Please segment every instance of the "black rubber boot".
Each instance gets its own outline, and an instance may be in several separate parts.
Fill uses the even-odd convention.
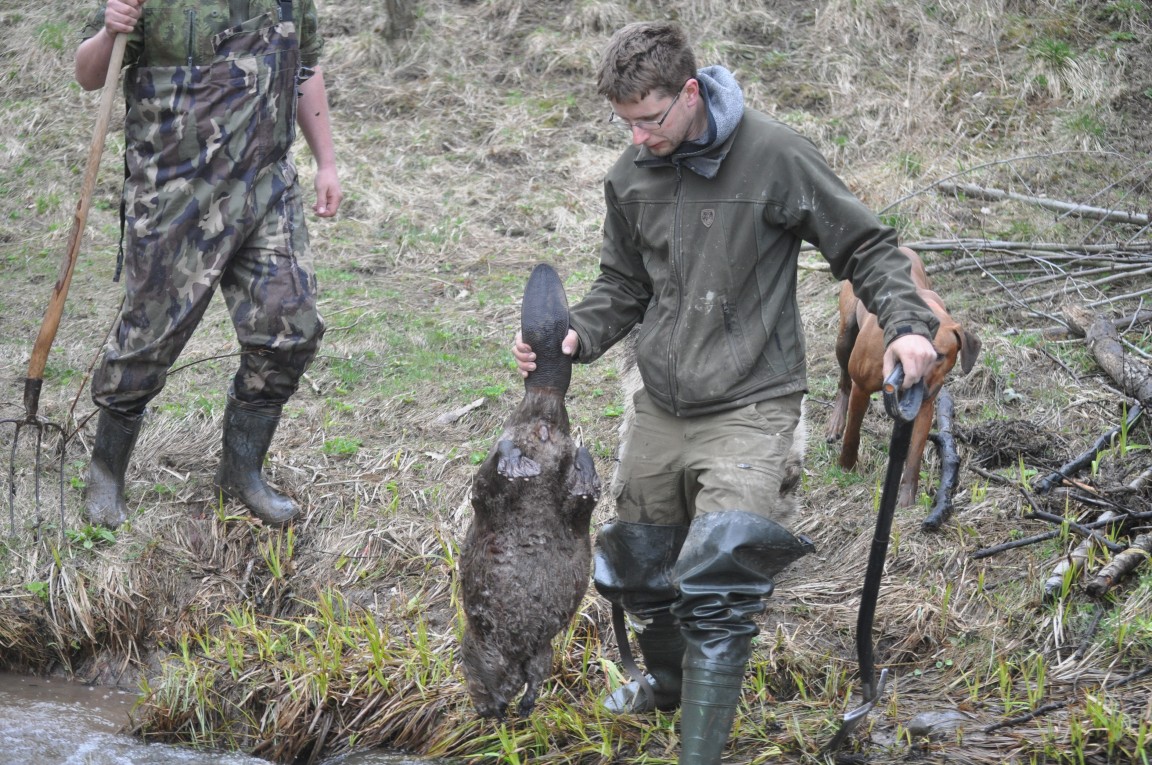
[[[672,575],[682,595],[672,608],[673,615],[681,622],[685,643],[682,696],[680,765],[717,765],[729,736],[741,696],[744,673],[751,655],[752,640],[759,630],[754,618],[765,610],[764,600],[774,591],[774,576],[815,547],[805,537],[796,537],[780,524],[745,511],[735,510],[702,514],[694,520]]]
[[[644,664],[645,674],[654,693],[654,700],[650,702],[635,680],[626,683],[604,699],[602,705],[607,711],[618,714],[630,713],[645,714],[656,710],[671,711],[680,706],[682,683],[682,665],[684,650],[684,642],[679,625],[669,611],[666,609],[650,616],[647,624],[639,623],[640,630],[635,622],[633,626]]]
[[[101,407],[84,496],[84,511],[89,523],[103,526],[109,529],[117,529],[127,518],[128,512],[124,496],[126,470],[143,421],[143,415],[124,415]]]
[[[677,596],[671,577],[671,571],[687,533],[687,527],[617,522],[602,527],[597,537],[594,553],[594,583],[599,593],[629,615],[644,662],[645,672],[654,692],[654,704],[642,693],[636,681],[630,681],[603,700],[604,708],[613,713],[648,713],[658,709],[669,712],[680,705],[684,643],[680,628],[670,609]],[[616,635],[617,641],[627,640],[627,635]]]
[[[224,416],[223,433],[223,448],[214,486],[226,495],[242,502],[253,515],[272,526],[285,526],[299,515],[301,509],[293,500],[273,490],[263,479],[262,466],[278,424],[282,407],[278,405],[265,406],[243,403],[229,395]]]

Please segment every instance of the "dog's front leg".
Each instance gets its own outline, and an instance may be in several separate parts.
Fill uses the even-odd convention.
[[[906,464],[902,474],[898,499],[898,507],[904,508],[911,507],[917,500],[920,472],[929,432],[933,423],[935,411],[935,397],[924,401],[914,424]]]

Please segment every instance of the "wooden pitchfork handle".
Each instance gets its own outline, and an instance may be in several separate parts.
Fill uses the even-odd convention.
[[[115,35],[99,109],[80,196],[75,213],[67,251],[63,261],[31,355],[24,391],[24,402],[27,420],[34,420],[38,410],[39,397],[48,355],[58,329],[75,267],[97,177],[115,94],[115,86],[120,76],[128,35],[121,33]]]

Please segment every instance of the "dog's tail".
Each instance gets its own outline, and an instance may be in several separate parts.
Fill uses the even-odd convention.
[[[801,503],[800,496],[806,454],[807,436],[807,426],[806,399],[802,402],[800,417],[793,435],[792,445],[784,467],[784,473],[780,489],[779,517],[773,519],[789,528],[793,528],[797,521]]]

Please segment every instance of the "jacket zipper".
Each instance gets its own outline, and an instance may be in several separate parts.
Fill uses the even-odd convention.
[[[195,36],[195,19],[196,13],[195,9],[187,9],[186,13],[188,17],[187,56],[187,65],[191,68],[194,64],[194,56],[195,50],[194,46]]]
[[[679,275],[682,271],[680,262],[682,258],[682,247],[681,224],[683,195],[682,194],[682,167],[677,163],[675,167],[676,177],[676,200],[673,227],[671,234],[671,251],[669,266],[674,284],[679,283],[679,294],[670,342],[667,352],[668,356],[669,383],[672,411],[674,415],[679,416],[677,373],[676,375],[677,359],[675,338],[679,330],[679,322],[683,307],[685,285]]]

